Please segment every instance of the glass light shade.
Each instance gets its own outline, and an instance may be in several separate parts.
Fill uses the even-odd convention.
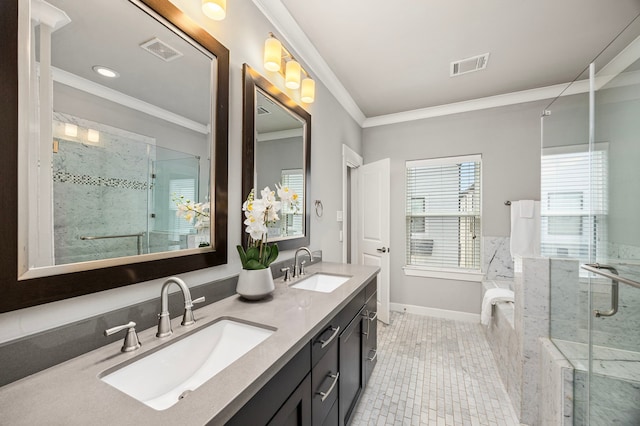
[[[265,42],[264,51],[264,66],[268,71],[277,72],[280,70],[282,58],[282,46],[280,41],[273,37],[269,37]]]
[[[286,66],[285,79],[285,86],[290,89],[297,89],[300,87],[301,71],[301,65],[296,61],[292,60],[287,62]]]
[[[301,89],[301,98],[302,102],[307,103],[313,103],[315,99],[315,81],[310,78],[306,78],[302,80]]]
[[[223,20],[226,16],[226,0],[202,0],[202,10],[205,15],[210,18],[214,20]]]
[[[100,138],[100,133],[98,130],[92,129],[88,129],[87,134],[87,138],[89,142],[95,143],[99,142]]]
[[[75,137],[77,137],[78,132],[78,128],[77,125],[69,123],[65,123],[64,129],[65,128],[64,132],[66,136]]]

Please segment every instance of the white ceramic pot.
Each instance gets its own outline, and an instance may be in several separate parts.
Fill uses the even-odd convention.
[[[250,300],[258,300],[270,295],[275,289],[275,287],[270,267],[265,269],[253,270],[241,270],[238,280],[236,292],[243,297]]]

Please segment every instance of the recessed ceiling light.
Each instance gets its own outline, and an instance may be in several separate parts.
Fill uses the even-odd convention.
[[[110,78],[116,78],[120,76],[121,75],[117,72],[113,70],[103,66],[102,66],[97,65],[92,67],[93,71],[102,76]]]

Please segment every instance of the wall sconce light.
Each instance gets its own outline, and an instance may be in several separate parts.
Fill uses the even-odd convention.
[[[67,136],[73,137],[77,137],[78,133],[78,129],[77,125],[69,123],[65,123],[64,126],[64,134]]]
[[[312,103],[315,99],[315,82],[308,73],[293,56],[271,32],[265,42],[264,59],[264,66],[268,71],[279,72],[285,77],[285,86],[290,89],[294,90],[301,89],[300,98],[303,103]],[[304,76],[301,83],[302,73]]]
[[[217,21],[222,20],[226,17],[226,0],[202,0],[202,10],[205,15],[210,18]]]
[[[100,133],[98,130],[92,129],[88,129],[87,132],[87,137],[88,141],[94,143],[98,143],[100,140]]]
[[[265,42],[264,61],[264,67],[269,71],[276,72],[280,71],[282,60],[282,47],[281,42],[277,39],[273,37],[269,37]]]

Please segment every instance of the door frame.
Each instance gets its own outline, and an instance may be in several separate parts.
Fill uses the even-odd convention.
[[[353,230],[357,230],[358,204],[358,200],[357,191],[351,191],[351,201],[348,197],[350,183],[354,182],[357,189],[358,168],[363,165],[363,157],[358,154],[345,144],[342,144],[342,214],[342,262],[347,264],[349,245],[349,240],[351,243],[351,259],[354,260],[354,253],[357,254],[357,238],[353,238]],[[349,182],[349,173],[351,173],[352,180]]]

